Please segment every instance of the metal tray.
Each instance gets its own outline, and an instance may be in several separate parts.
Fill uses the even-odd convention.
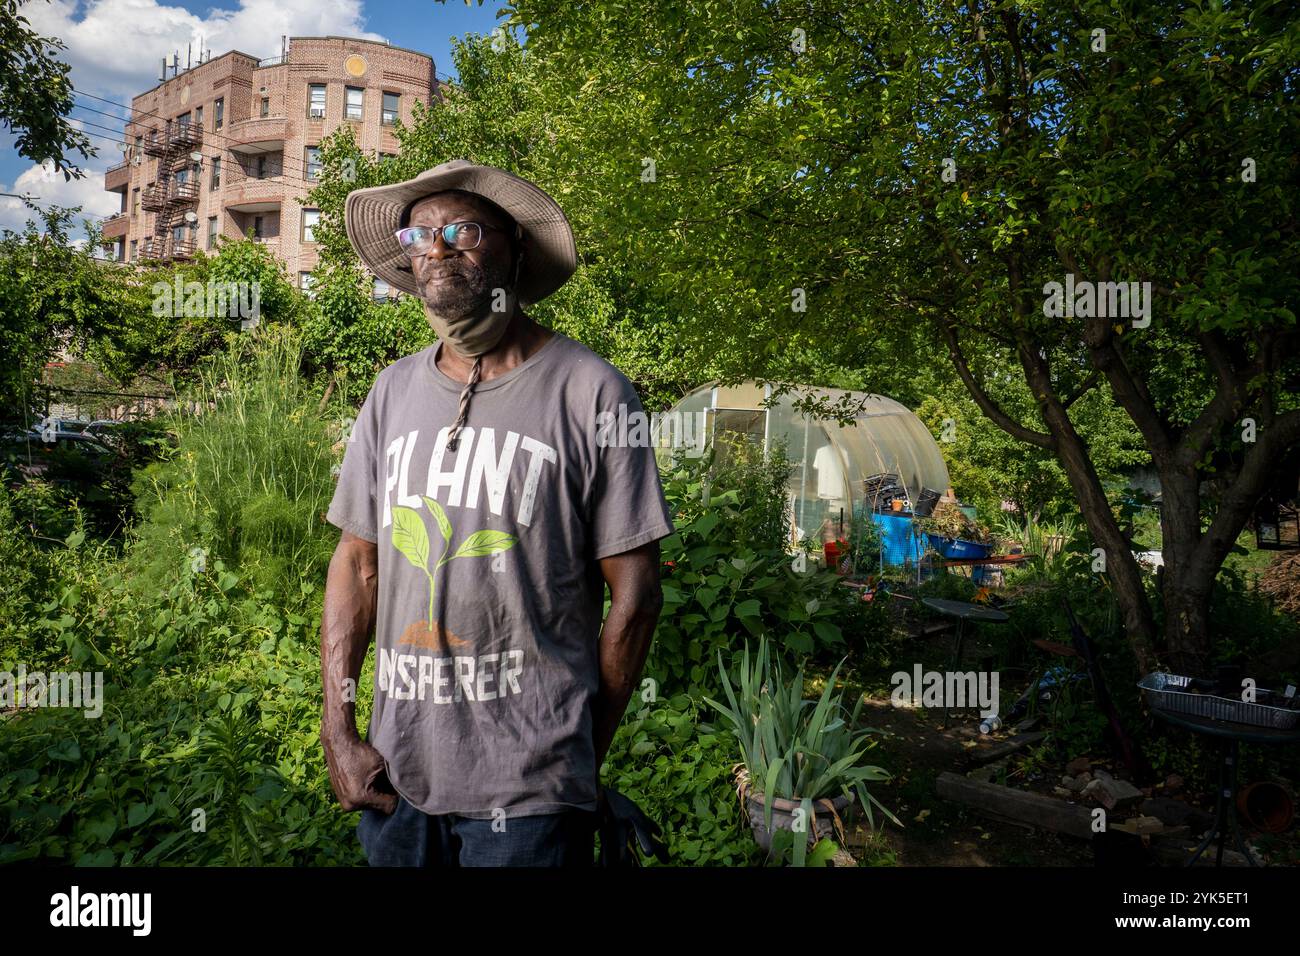
[[[1155,672],[1144,677],[1137,685],[1145,694],[1149,706],[1156,709],[1231,722],[1283,730],[1296,728],[1300,721],[1300,701],[1260,688],[1256,688],[1256,702],[1251,703],[1213,695],[1214,682],[1206,680],[1161,672]]]

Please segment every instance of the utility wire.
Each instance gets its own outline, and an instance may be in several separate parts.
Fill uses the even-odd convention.
[[[144,110],[122,104],[116,101],[97,96],[80,90],[75,90],[79,95],[100,101],[128,111],[134,114],[153,117],[168,123],[168,118],[156,112]],[[306,176],[307,170],[305,164],[285,157],[282,152],[282,166],[291,165]],[[214,131],[209,132],[205,130],[203,134],[205,138],[210,135],[238,144],[236,140],[224,134]],[[319,180],[310,180],[299,177],[290,177],[301,183],[308,185],[314,185]],[[146,125],[133,119],[129,120],[123,117],[117,117],[125,123],[129,123],[133,125]],[[93,109],[80,104],[78,108]],[[250,117],[251,120],[259,117]],[[232,153],[238,151],[231,149]],[[103,111],[93,110],[97,112]]]

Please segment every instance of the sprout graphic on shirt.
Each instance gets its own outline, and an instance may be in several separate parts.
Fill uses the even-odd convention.
[[[435,574],[445,564],[459,558],[484,557],[508,550],[516,543],[517,537],[506,532],[488,529],[474,532],[463,541],[454,553],[448,556],[453,532],[453,527],[442,506],[432,498],[422,495],[421,499],[433,516],[443,543],[442,552],[433,567],[429,567],[431,544],[429,533],[418,510],[402,506],[393,506],[392,511],[393,521],[392,544],[412,564],[424,572],[429,579],[428,631],[434,633],[433,611],[436,583]]]

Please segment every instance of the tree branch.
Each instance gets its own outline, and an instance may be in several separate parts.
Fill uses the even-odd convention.
[[[974,376],[962,351],[955,327],[950,321],[944,320],[942,328],[948,345],[950,357],[960,377],[981,411],[1000,428],[1021,441],[1052,451],[1056,451],[1056,439],[1051,434],[1031,429],[1010,418],[988,394]]]

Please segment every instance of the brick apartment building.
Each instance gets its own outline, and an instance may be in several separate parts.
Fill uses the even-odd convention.
[[[133,100],[124,161],[105,172],[105,189],[121,194],[121,211],[103,222],[105,249],[117,260],[166,262],[191,258],[197,249],[214,249],[218,236],[250,236],[270,247],[298,287],[309,288],[318,255],[311,234],[319,212],[300,203],[319,174],[317,144],[342,124],[351,123],[362,150],[380,156],[397,154],[394,120],[412,121],[415,101],[428,105],[439,92],[432,57],[378,42],[332,36],[291,38],[281,56],[261,60],[235,50],[176,72]],[[382,283],[376,283],[376,295],[388,295]]]

